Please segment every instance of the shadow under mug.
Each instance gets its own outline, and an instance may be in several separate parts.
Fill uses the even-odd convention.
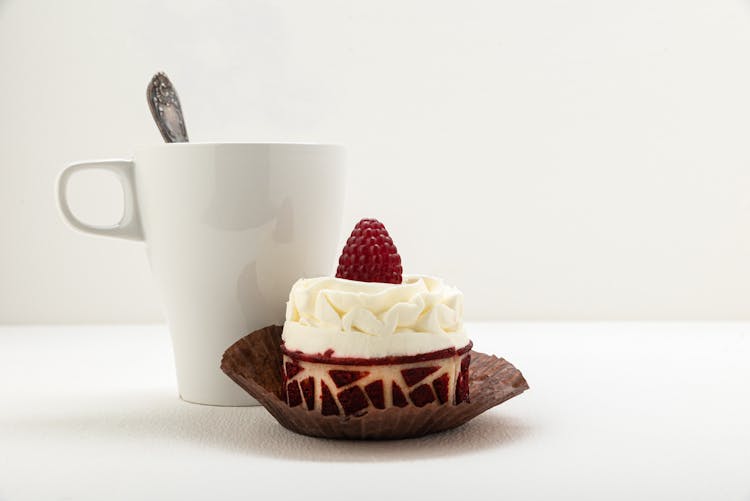
[[[214,405],[258,405],[219,369],[223,351],[241,337],[263,326],[283,323],[290,286],[299,278],[331,274],[340,234],[345,182],[344,148],[333,145],[254,143],[215,144],[177,143],[156,145],[136,152],[133,160],[106,160],[75,163],[63,169],[57,181],[58,206],[65,220],[74,228],[90,234],[145,241],[151,268],[164,302],[173,345],[179,394],[185,401]],[[124,210],[120,223],[106,227],[89,225],[77,218],[68,206],[67,191],[68,180],[79,171],[98,168],[113,173],[121,182],[124,194]]]

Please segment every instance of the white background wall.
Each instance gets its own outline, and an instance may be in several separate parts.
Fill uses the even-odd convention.
[[[740,0],[541,1],[323,1],[129,2],[0,0],[0,322],[151,322],[163,317],[142,244],[90,237],[72,232],[56,215],[52,186],[59,169],[73,160],[128,156],[137,145],[160,141],[145,103],[145,87],[152,73],[163,68],[178,86],[192,140],[254,140],[343,142],[350,147],[350,171],[346,231],[362,216],[376,216],[388,225],[409,271],[442,276],[465,291],[468,319],[750,319],[750,4]],[[79,211],[93,222],[114,221],[118,213],[118,187],[109,177],[92,176],[71,187]]]

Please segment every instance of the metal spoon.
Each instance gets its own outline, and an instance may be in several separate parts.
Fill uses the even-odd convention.
[[[188,137],[181,107],[177,93],[171,82],[163,72],[159,72],[153,76],[147,88],[147,101],[153,117],[160,132],[165,142],[169,143],[182,142],[188,142]]]

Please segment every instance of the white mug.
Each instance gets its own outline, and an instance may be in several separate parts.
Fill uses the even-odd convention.
[[[136,152],[133,160],[107,160],[75,163],[64,169],[56,181],[60,212],[70,225],[85,233],[145,241],[152,269],[163,298],[173,343],[179,395],[186,401],[215,405],[258,405],[219,369],[223,352],[240,337],[260,327],[283,322],[290,287],[297,278],[331,274],[340,234],[345,182],[344,151],[341,146],[302,144],[215,144],[177,143],[156,145]],[[72,175],[86,169],[103,169],[117,175],[124,190],[124,213],[119,223],[109,227],[92,226],[80,220],[71,212],[67,199],[67,184]]]

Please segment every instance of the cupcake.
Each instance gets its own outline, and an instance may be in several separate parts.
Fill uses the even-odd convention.
[[[413,438],[458,427],[484,412],[524,392],[529,386],[520,371],[505,359],[472,350],[462,324],[463,294],[440,279],[421,275],[402,275],[401,260],[385,228],[376,220],[366,219],[357,224],[342,253],[336,277],[303,278],[294,284],[290,293],[284,326],[270,325],[245,335],[226,350],[221,361],[221,369],[260,403],[285,428],[302,435],[338,439],[375,440]]]
[[[336,276],[301,279],[294,284],[290,293],[282,335],[281,399],[290,407],[298,407],[327,416],[361,416],[371,410],[431,406],[454,406],[469,401],[469,375],[472,345],[463,328],[463,295],[459,290],[444,283],[441,279],[423,275],[402,275],[401,259],[384,225],[375,219],[363,219],[356,226],[343,249]]]

